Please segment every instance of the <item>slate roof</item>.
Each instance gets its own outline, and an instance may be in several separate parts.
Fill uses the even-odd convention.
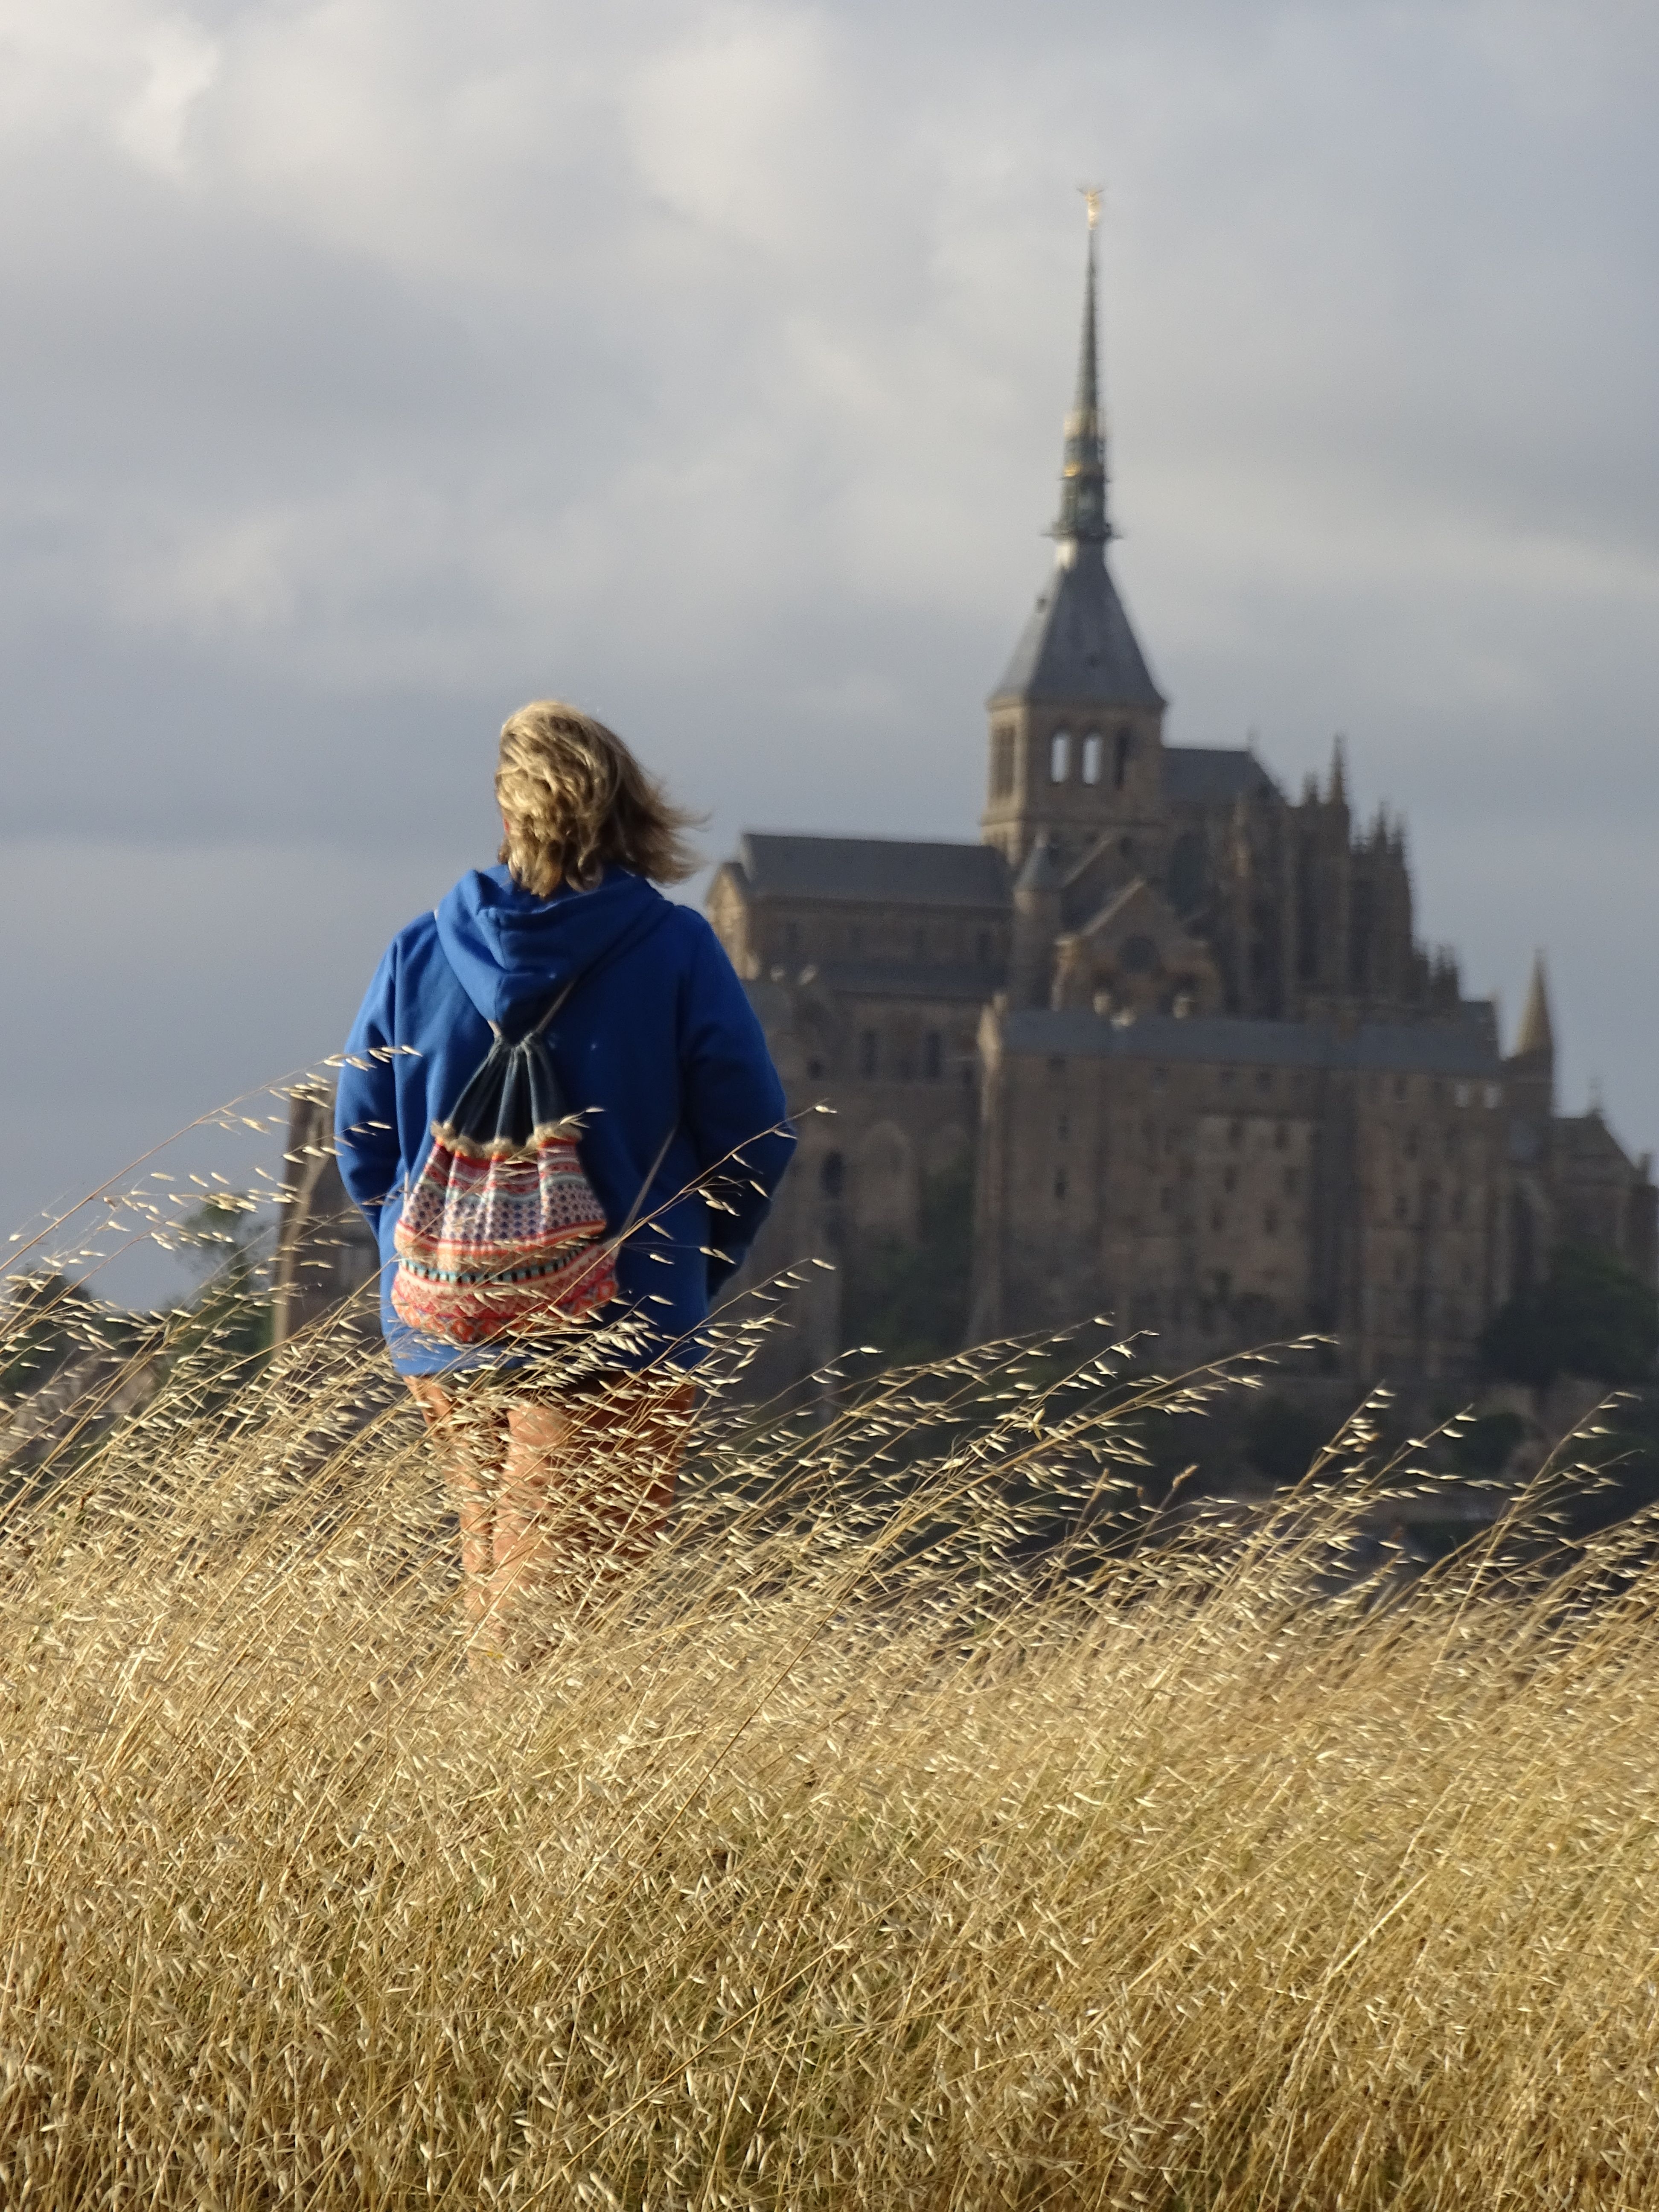
[[[1282,796],[1272,776],[1252,752],[1244,748],[1182,747],[1165,749],[1163,758],[1163,793],[1170,803],[1212,805],[1230,803],[1243,794]]]
[[[750,832],[740,839],[738,861],[753,895],[837,902],[959,907],[1006,912],[1010,896],[1007,866],[1000,850],[986,845],[876,838],[845,838]]]
[[[1108,569],[1102,546],[1085,541],[1070,566],[1057,568],[1027,623],[992,699],[1047,700],[1158,708],[1164,702],[1154,683]]]
[[[1332,1024],[1208,1017],[1145,1017],[1124,1027],[1087,1012],[1035,1009],[1010,1012],[1002,1022],[1004,1050],[1017,1054],[1284,1066],[1363,1072],[1416,1073],[1493,1079],[1502,1066],[1490,1025],[1478,1018],[1443,1024],[1363,1024],[1346,1035]]]

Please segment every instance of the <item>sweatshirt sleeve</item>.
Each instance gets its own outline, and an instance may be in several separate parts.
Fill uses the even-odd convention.
[[[338,1167],[349,1195],[376,1227],[380,1206],[399,1179],[400,1150],[396,1120],[396,1077],[389,1048],[394,1043],[395,945],[381,959],[348,1039],[336,1093],[335,1138]]]
[[[708,1263],[710,1295],[741,1265],[764,1219],[794,1150],[796,1135],[788,1120],[784,1094],[761,1027],[726,955],[711,930],[703,926],[690,975],[682,1037],[681,1073],[684,1118],[711,1198],[709,1243],[720,1255]]]

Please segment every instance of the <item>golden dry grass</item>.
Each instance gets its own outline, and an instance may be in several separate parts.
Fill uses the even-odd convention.
[[[1365,1438],[1354,1435],[1304,1494],[1249,1525],[1191,1524],[1036,1553],[1025,1521],[1060,1496],[1119,1498],[1134,1457],[1117,1364],[1007,1347],[876,1387],[823,1423],[762,1428],[712,1404],[671,1540],[641,1574],[546,1620],[538,1664],[477,1677],[459,1666],[448,1531],[419,1431],[378,1383],[312,1345],[214,1411],[200,1403],[205,1351],[90,1459],[10,1508],[0,1538],[3,1987],[0,1989],[0,2203],[34,2207],[616,2207],[1609,2208],[1659,2202],[1659,1673],[1644,1531],[1628,1531],[1547,1581],[1506,1533],[1418,1584],[1343,1570]]]

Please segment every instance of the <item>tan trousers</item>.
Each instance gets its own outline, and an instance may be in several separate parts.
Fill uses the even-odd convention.
[[[618,1375],[592,1393],[564,1395],[520,1387],[509,1374],[405,1378],[424,1418],[459,1520],[464,1608],[471,1627],[502,1626],[521,1597],[568,1580],[575,1600],[601,1572],[634,1564],[646,1555],[669,1513],[695,1401],[695,1384],[677,1376]]]

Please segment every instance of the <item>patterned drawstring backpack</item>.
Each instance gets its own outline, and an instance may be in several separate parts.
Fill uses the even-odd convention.
[[[606,1217],[578,1156],[580,1120],[568,1112],[545,1041],[546,1032],[580,976],[562,989],[546,1014],[525,1037],[510,1043],[493,1021],[494,1042],[486,1059],[465,1087],[448,1121],[433,1123],[433,1146],[418,1179],[406,1195],[393,1237],[398,1265],[392,1291],[393,1310],[407,1326],[465,1346],[514,1334],[571,1328],[617,1295],[616,1239],[605,1242]]]

